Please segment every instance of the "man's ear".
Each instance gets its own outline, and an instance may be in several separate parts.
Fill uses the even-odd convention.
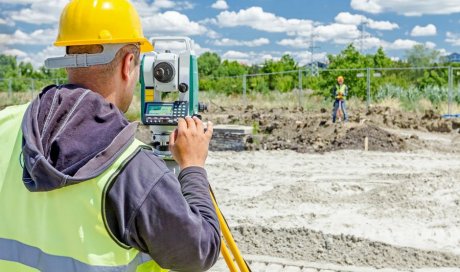
[[[122,62],[122,68],[121,73],[122,71],[122,77],[124,80],[128,80],[131,74],[131,72],[135,66],[135,58],[134,54],[130,53],[127,53],[123,59]]]

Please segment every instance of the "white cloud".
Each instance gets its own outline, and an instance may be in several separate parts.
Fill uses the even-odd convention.
[[[239,46],[256,47],[269,44],[271,42],[266,38],[260,38],[248,41],[243,41],[225,38],[222,38],[224,39],[214,41],[213,44],[217,46]]]
[[[332,40],[337,43],[342,44],[348,43],[352,41],[360,36],[360,32],[355,25],[349,25],[333,23],[334,24],[319,26],[315,28],[314,33],[318,36],[317,40],[323,42]]]
[[[249,55],[250,54],[239,51],[230,50],[223,54],[222,57],[224,59],[235,60],[240,59],[244,59],[249,57]]]
[[[144,0],[133,0],[132,3],[141,18],[147,16],[152,16],[160,11],[160,7],[158,7],[155,3],[157,2],[149,3],[148,3]]]
[[[217,32],[213,30],[209,29],[208,30],[206,33],[206,36],[213,39],[217,39],[221,37],[221,36],[222,35]]]
[[[19,9],[14,11],[10,11],[5,14],[11,20],[23,22],[31,24],[57,24],[59,20],[61,12],[69,0],[1,0],[0,3],[5,3],[20,4],[23,6]],[[193,8],[193,4],[187,1],[156,0],[152,2],[145,0],[133,0],[132,2],[141,17],[147,17],[155,15],[162,9],[174,9],[178,10],[185,9],[189,9]]]
[[[454,46],[460,46],[460,34],[457,33],[447,32],[445,41],[450,44]]]
[[[310,41],[307,39],[299,37],[298,37],[294,39],[283,39],[277,42],[277,44],[284,46],[287,46],[297,48],[308,48],[310,45]]]
[[[13,4],[30,4],[38,2],[46,2],[43,0],[0,0],[0,3]]]
[[[194,50],[196,54],[196,55],[200,56],[202,54],[206,52],[213,51],[213,50],[209,49],[211,48],[201,47],[198,43],[194,43]]]
[[[313,57],[311,52],[307,51],[298,51],[294,52],[286,52],[284,53],[289,53],[298,63],[301,67],[302,66],[309,64],[313,61],[314,62],[326,62],[327,58],[327,53],[325,52],[321,52],[315,53],[314,52]]]
[[[340,13],[336,15],[335,20],[338,23],[347,24],[358,25],[365,22],[367,19],[366,17],[362,15],[352,14],[348,12],[340,12]]]
[[[253,52],[255,51],[246,52],[230,50],[226,52],[222,55],[222,59],[233,61],[237,61],[248,65],[264,63],[267,60],[272,60],[277,61],[285,54],[289,54],[302,66],[311,62],[311,53],[307,51],[273,51]],[[313,54],[313,61],[318,61],[323,62],[327,61],[327,52],[319,52]]]
[[[452,53],[443,48],[439,49],[438,48],[438,52],[439,52],[441,56],[446,56],[451,54]]]
[[[9,19],[16,21],[23,22],[31,24],[56,24],[59,20],[61,12],[65,5],[67,4],[68,0],[37,0],[33,1],[32,0],[28,1],[22,1],[20,2],[27,5],[27,7],[14,11],[7,12],[6,14]]]
[[[407,16],[418,16],[430,14],[451,14],[460,12],[460,2],[457,0],[434,0],[412,1],[390,0],[351,0],[351,8],[375,14],[386,12],[395,12]]]
[[[248,65],[256,64],[260,64],[264,62],[266,60],[272,59],[273,60],[279,60],[281,55],[281,53],[279,52],[256,52],[252,51],[248,52],[244,52],[231,50],[226,52],[222,55],[222,59],[226,60],[235,61]]]
[[[352,14],[348,12],[340,12],[335,18],[336,23],[356,25],[365,24],[366,24],[368,28],[379,30],[391,30],[399,28],[398,24],[387,21],[375,21],[365,16],[356,14]]]
[[[218,0],[214,3],[213,3],[211,7],[215,9],[221,9],[225,10],[228,9],[228,5],[225,0]]]
[[[57,35],[57,29],[39,29],[30,33],[26,33],[20,30],[16,30],[13,34],[0,34],[0,44],[11,45],[15,45],[19,44],[24,45],[51,45],[54,41]]]
[[[63,56],[65,53],[65,48],[63,47],[59,47],[49,46],[37,53],[29,53],[26,57],[22,58],[22,61],[29,62],[36,68],[40,67],[44,65],[44,60],[50,57]]]
[[[431,36],[436,35],[437,31],[436,26],[432,24],[429,24],[425,26],[418,26],[418,25],[413,28],[410,34],[410,35],[415,37],[418,36]]]
[[[359,39],[355,41],[355,45],[360,51],[361,47],[363,50],[369,50],[369,49],[381,47],[386,48],[388,45],[388,43],[376,37],[365,37],[363,40]]]
[[[147,16],[151,16],[155,14],[160,12],[161,9],[172,9],[179,10],[188,9],[192,9],[194,5],[187,1],[182,1],[160,0],[156,0],[152,2],[145,0],[133,0],[132,2],[136,9],[138,13],[141,17]]]
[[[8,49],[3,51],[2,50],[1,54],[13,56],[16,56],[20,58],[23,58],[27,56],[27,53],[23,51],[16,49]]]
[[[434,43],[429,41],[425,43],[425,46],[430,49],[434,49],[436,47],[436,43]]]
[[[0,18],[0,25],[14,26],[15,25],[14,21],[10,20],[12,19],[6,18],[7,19]]]
[[[292,35],[301,32],[310,32],[313,28],[313,21],[301,19],[287,19],[283,17],[276,16],[275,14],[263,11],[262,7],[249,7],[251,8],[241,10],[237,12],[231,11],[224,11],[217,15],[216,23],[221,27],[229,27],[246,26],[255,29],[268,32],[284,32]]]
[[[397,39],[392,43],[387,45],[386,48],[392,50],[403,50],[410,49],[414,46],[421,43],[411,40],[405,39]]]
[[[190,21],[187,16],[176,11],[166,11],[166,12],[154,15],[148,17],[142,18],[142,23],[144,31],[144,34],[155,33],[155,35],[166,34],[169,36],[180,35],[184,35],[188,36],[205,34],[207,31],[206,27],[196,22]]]
[[[157,52],[163,52],[166,50],[168,50],[172,52],[177,54],[185,50],[186,48],[185,44],[184,42],[174,41],[159,41],[154,44],[155,50]],[[209,48],[204,48],[202,47],[197,43],[193,40],[192,41],[192,47],[195,52],[196,55],[200,55],[203,53],[212,50]]]
[[[397,29],[399,28],[398,24],[387,21],[374,21],[370,19],[368,19],[367,26],[372,29],[381,30],[390,30]]]
[[[159,8],[166,8],[164,9],[172,8],[176,5],[175,4],[173,1],[169,0],[155,0],[153,4],[155,6]]]

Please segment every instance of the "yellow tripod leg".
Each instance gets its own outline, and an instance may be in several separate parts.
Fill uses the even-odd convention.
[[[211,189],[211,196],[216,212],[225,242],[229,247],[232,254],[241,272],[249,272],[250,270],[247,264],[244,260],[239,250],[229,229],[228,225],[219,208],[216,201]],[[232,261],[232,266],[231,268],[225,257],[229,258],[228,254],[229,254],[228,250],[225,246],[221,247],[221,251],[229,267],[230,271],[234,267],[234,263]]]
[[[238,272],[237,267],[233,260],[232,256],[231,256],[226,244],[225,241],[222,241],[221,244],[221,252],[228,267],[230,272]]]

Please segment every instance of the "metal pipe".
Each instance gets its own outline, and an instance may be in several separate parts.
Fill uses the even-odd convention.
[[[370,68],[367,68],[367,110],[369,110],[370,105],[371,101],[370,96]]]
[[[244,105],[246,106],[247,101],[246,100],[246,79],[247,75],[245,74],[244,73],[242,82],[243,88],[243,95]]]
[[[298,77],[299,83],[298,82],[299,86],[298,91],[299,92],[298,97],[299,106],[300,108],[302,104],[301,103],[302,86],[302,72],[303,71],[299,70],[298,75],[299,79]]]
[[[449,66],[448,81],[448,113],[450,116],[451,112],[452,94],[453,86],[453,70],[451,66]]]

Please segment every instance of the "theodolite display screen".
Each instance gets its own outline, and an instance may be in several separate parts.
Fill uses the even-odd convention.
[[[173,104],[149,104],[148,106],[147,104],[147,109],[146,114],[153,115],[164,115],[162,116],[172,115],[173,111]]]
[[[144,110],[143,123],[146,125],[177,125],[178,118],[182,118],[189,115],[188,110],[188,101],[175,101],[173,102],[146,102]]]

